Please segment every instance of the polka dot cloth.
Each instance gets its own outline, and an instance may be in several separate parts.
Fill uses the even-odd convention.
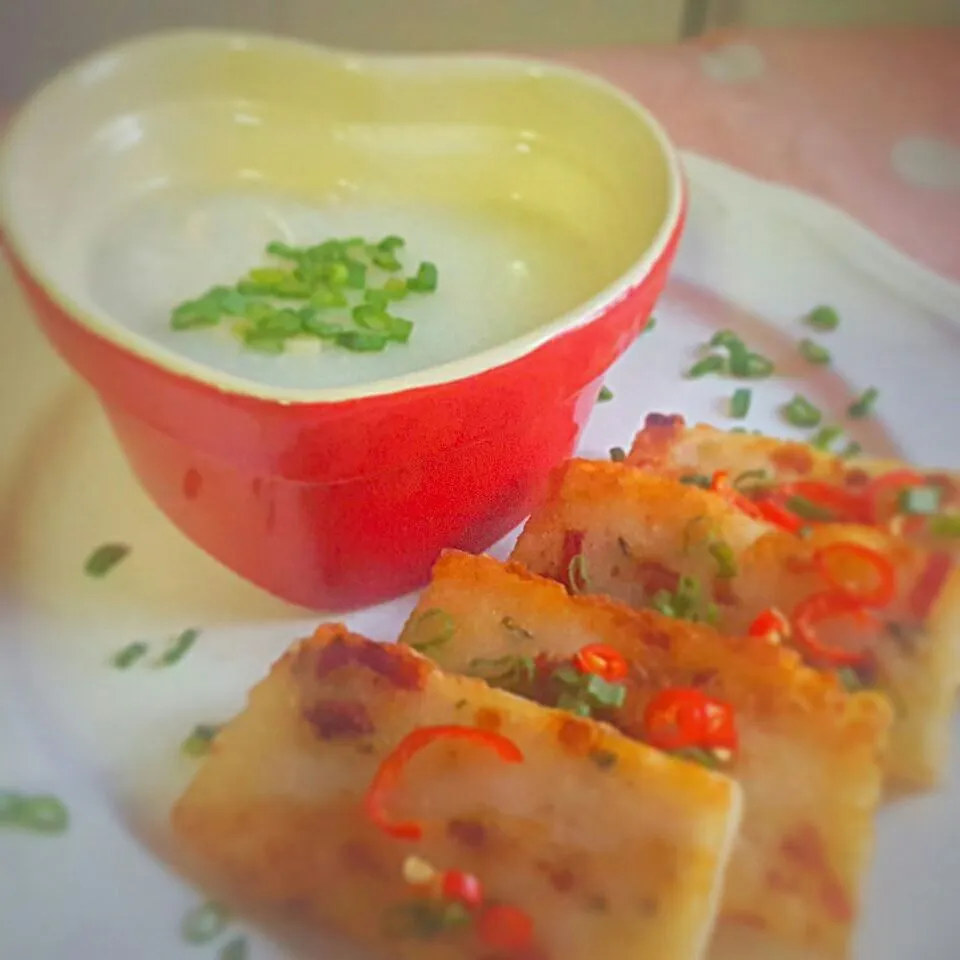
[[[960,282],[960,28],[939,28],[742,30],[720,31],[674,47],[624,47],[575,51],[558,58],[599,73],[632,93],[658,116],[681,147],[718,159],[761,178],[786,183],[830,201],[911,256]]]

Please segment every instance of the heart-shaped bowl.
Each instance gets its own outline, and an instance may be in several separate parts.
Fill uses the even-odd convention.
[[[48,338],[98,395],[127,458],[149,496],[187,536],[234,571],[285,599],[315,609],[345,609],[394,597],[421,584],[442,547],[483,551],[527,515],[552,468],[572,452],[608,367],[640,333],[665,282],[684,220],[685,192],[678,158],[662,129],[640,105],[606,83],[570,69],[529,60],[483,57],[383,57],[346,54],[274,37],[194,30],[148,36],[95,55],[52,80],[15,117],[0,152],[0,229],[15,271]],[[268,241],[313,245],[332,237],[402,235],[411,256],[437,264],[437,292],[408,298],[396,307],[415,324],[409,342],[364,354],[301,337],[280,355],[250,350],[225,323],[204,329],[172,330],[171,308],[214,284],[230,284],[262,261]]]

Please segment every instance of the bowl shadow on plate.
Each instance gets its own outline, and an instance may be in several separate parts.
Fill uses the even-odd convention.
[[[176,628],[186,622],[223,624],[300,619],[312,615],[253,586],[203,552],[178,531],[144,493],[124,459],[93,393],[75,380],[56,394],[35,424],[17,459],[18,465],[5,495],[5,508],[0,516],[0,567],[8,587],[17,587],[23,579],[22,557],[26,523],[50,497],[48,485],[36,478],[59,472],[57,516],[63,528],[51,531],[61,544],[69,545],[76,534],[68,520],[75,515],[103,518],[104,535],[80,548],[89,551],[108,539],[120,538],[131,545],[131,557],[123,563],[122,590],[110,590],[114,574],[98,587],[97,601],[133,612],[152,622],[168,621]],[[75,594],[78,600],[87,592],[81,556],[76,568],[76,584],[68,584],[67,598]],[[70,474],[101,482],[69,482]],[[42,606],[47,597],[30,597]]]
[[[832,365],[819,366],[809,363],[799,353],[797,342],[804,337],[816,335],[796,320],[796,341],[778,324],[740,306],[725,300],[708,290],[683,281],[670,282],[662,301],[665,307],[682,310],[715,331],[730,329],[742,337],[749,348],[769,358],[776,367],[775,379],[792,381],[797,392],[806,394],[824,413],[823,426],[835,424],[844,427],[846,436],[861,443],[866,454],[877,457],[902,458],[902,453],[878,419],[850,420],[846,409],[870,383],[852,387]],[[725,378],[721,381],[725,395],[715,403],[718,425],[726,429],[737,426],[749,428],[749,420],[733,420],[729,415],[728,398],[734,387],[745,386],[759,392],[768,381],[739,381]],[[783,421],[778,434],[789,439],[799,439],[796,430]],[[829,348],[831,344],[829,336],[817,339]]]

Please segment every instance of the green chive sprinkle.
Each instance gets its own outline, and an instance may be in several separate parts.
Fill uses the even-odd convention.
[[[830,306],[820,305],[811,310],[805,317],[805,322],[810,326],[823,331],[834,331],[839,325],[840,319],[836,310]]]
[[[850,441],[840,453],[840,457],[844,459],[854,458],[860,455],[863,449],[861,444],[856,441]]]
[[[673,756],[686,761],[697,763],[711,769],[718,769],[721,765],[719,760],[713,752],[701,748],[691,747],[673,751]]]
[[[111,659],[112,666],[118,669],[123,670],[127,669],[144,656],[148,651],[148,644],[138,641],[129,644],[117,652]]]
[[[207,724],[197,724],[189,736],[181,743],[181,751],[185,756],[196,757],[203,756],[210,752],[211,746],[221,727],[217,725]]]
[[[456,623],[449,613],[439,608],[430,608],[422,613],[417,619],[416,624],[418,630],[429,631],[431,635],[428,639],[412,644],[411,647],[419,652],[423,653],[446,644],[452,639],[456,631]]]
[[[216,902],[208,901],[190,910],[183,918],[180,929],[182,939],[188,943],[196,945],[204,945],[214,940],[225,930],[230,918],[228,910],[222,905]]]
[[[931,533],[936,537],[949,538],[960,538],[960,513],[953,513],[932,517],[929,522],[929,528]]]
[[[243,937],[236,937],[224,945],[218,953],[218,960],[246,960],[249,954],[247,940]]]
[[[603,403],[611,400],[615,397],[613,393],[607,386],[603,386],[599,392],[597,399],[597,402]]]
[[[530,640],[534,637],[530,631],[526,629],[513,618],[509,616],[502,617],[501,623],[505,630],[512,634],[515,639],[522,640]]]
[[[612,447],[609,451],[609,457],[612,462],[624,462],[626,458],[626,451],[621,447]]]
[[[820,365],[825,365],[831,363],[831,355],[828,350],[809,338],[805,338],[799,342],[799,350],[804,359],[813,364]]]
[[[643,333],[648,333],[652,332],[655,328],[657,324],[657,320],[656,316],[651,315],[648,320],[642,332]]]
[[[718,577],[725,579],[729,579],[735,577],[738,572],[738,566],[734,552],[730,545],[723,541],[713,541],[709,546],[709,553],[717,563],[718,567]]]
[[[836,677],[843,687],[849,692],[854,693],[859,692],[865,689],[865,685],[862,678],[854,668],[848,667],[844,667],[836,671]]]
[[[869,387],[849,406],[848,411],[849,416],[856,419],[860,419],[868,417],[872,412],[875,404],[879,396],[879,390],[873,387]]]
[[[837,518],[834,512],[800,495],[791,495],[786,501],[786,508],[802,519],[813,522],[831,522]]]
[[[729,347],[737,345],[742,345],[742,340],[735,332],[729,329],[724,329],[714,334],[709,341],[709,346],[716,347]]]
[[[65,833],[69,826],[69,813],[62,801],[51,795],[40,795],[32,796],[10,791],[0,792],[0,827],[9,826],[35,833],[53,835]]]
[[[764,379],[772,375],[775,370],[774,362],[757,353],[748,353],[742,363],[738,361],[735,369],[733,360],[731,356],[731,371],[734,375],[749,379]]]
[[[702,489],[709,489],[711,485],[711,478],[702,474],[694,473],[692,474],[686,474],[679,477],[679,481],[681,484],[698,487]]]
[[[710,354],[692,365],[685,375],[689,379],[697,379],[712,373],[723,372],[726,368],[727,362],[725,358],[718,354]]]
[[[733,394],[730,403],[730,416],[738,419],[742,419],[747,416],[750,408],[752,396],[752,391],[747,388],[738,388]]]
[[[900,512],[911,515],[928,516],[936,514],[941,507],[942,491],[936,486],[920,486],[901,489],[898,495],[898,507]]]
[[[842,435],[842,428],[833,425],[829,425],[820,428],[810,441],[810,445],[817,449],[826,451],[830,449],[835,441]]]
[[[173,643],[160,657],[157,662],[157,667],[169,667],[180,661],[187,653],[195,643],[199,636],[199,630],[191,628],[185,630],[175,639]]]
[[[767,471],[760,468],[755,468],[744,471],[737,475],[733,481],[733,485],[736,489],[741,491],[748,490],[756,490],[768,485],[770,479]]]
[[[796,427],[806,428],[819,426],[822,418],[822,412],[802,395],[796,394],[790,402],[783,406],[781,412],[788,423]]]
[[[87,576],[98,578],[102,578],[128,555],[131,549],[128,545],[121,543],[106,543],[95,549],[88,557],[84,565],[84,571]]]

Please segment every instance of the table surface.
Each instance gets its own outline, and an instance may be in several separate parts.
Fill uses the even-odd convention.
[[[787,184],[830,201],[911,256],[953,280],[960,281],[960,28],[937,28],[729,30],[713,32],[676,46],[584,49],[550,56],[598,73],[632,93],[660,118],[679,146],[720,160],[761,178]]]
[[[960,281],[960,28],[890,28],[721,29],[676,45],[599,47],[536,54],[596,72],[630,92],[654,112],[680,147],[725,162],[755,176],[797,188],[827,200],[912,257],[952,280]]]

